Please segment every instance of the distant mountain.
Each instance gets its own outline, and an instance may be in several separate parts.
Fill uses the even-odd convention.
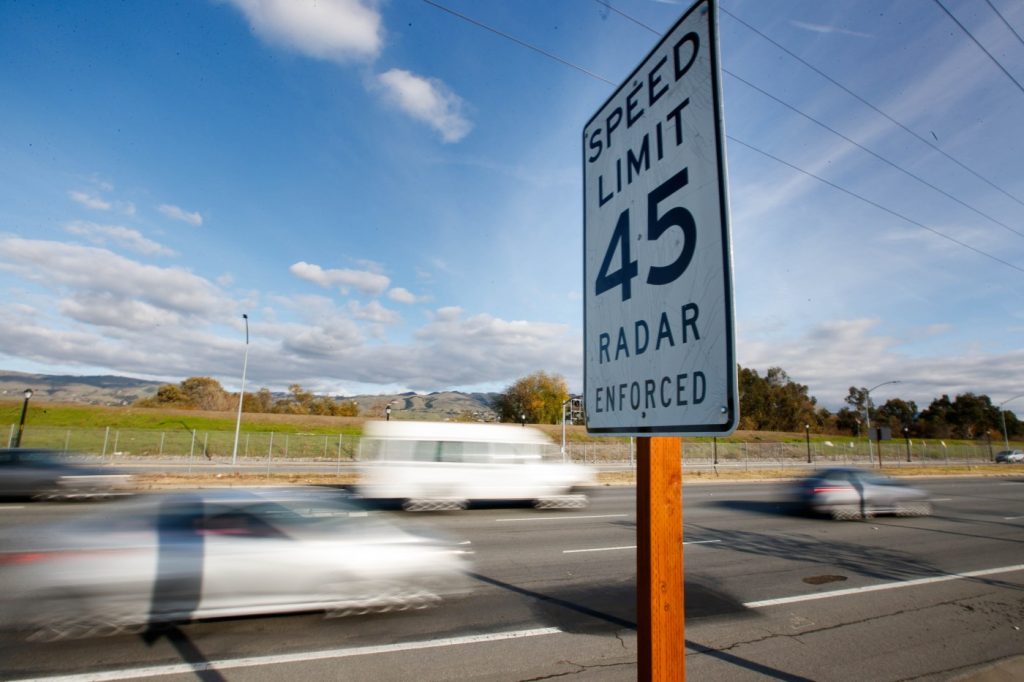
[[[113,406],[133,404],[136,400],[154,395],[160,386],[166,383],[113,375],[93,376],[50,375],[23,373],[0,370],[0,399],[21,400],[25,389],[32,388],[35,398],[47,401]],[[454,391],[445,391],[426,394],[408,393],[385,395],[362,395],[336,398],[342,401],[356,401],[361,415],[371,418],[384,418],[386,407],[391,404],[393,418],[437,420],[471,418],[480,421],[497,420],[492,405],[498,393],[466,393]],[[279,399],[287,394],[275,394]]]
[[[419,394],[411,392],[391,395],[367,395],[339,398],[340,401],[353,400],[359,405],[360,415],[370,418],[385,418],[387,405],[392,407],[392,416],[397,419],[422,419],[426,420],[471,419],[478,421],[497,421],[497,415],[492,406],[497,393],[466,393],[455,391],[445,391],[426,394]]]
[[[15,372],[0,370],[0,398],[21,400],[25,389],[32,389],[34,398],[52,402],[64,402],[100,405],[128,405],[141,398],[154,395],[163,382],[159,382],[112,375],[93,376],[47,375]]]

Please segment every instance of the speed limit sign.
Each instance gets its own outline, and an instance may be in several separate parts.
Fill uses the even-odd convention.
[[[584,314],[585,394],[588,431],[595,433],[649,435],[724,435],[735,430],[738,420],[731,249],[715,11],[712,0],[702,0],[688,11],[588,122],[583,133],[584,200]]]

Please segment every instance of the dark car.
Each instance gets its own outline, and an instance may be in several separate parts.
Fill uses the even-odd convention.
[[[79,499],[105,497],[127,493],[131,485],[131,475],[111,468],[82,466],[68,461],[58,453],[49,450],[20,448],[0,449],[0,498],[41,499]]]
[[[927,493],[902,482],[867,471],[854,468],[831,468],[819,471],[797,483],[795,494],[796,500],[806,511],[828,515],[835,519],[849,520],[869,517],[880,514],[893,514],[899,516],[923,516],[931,514],[931,505]]]

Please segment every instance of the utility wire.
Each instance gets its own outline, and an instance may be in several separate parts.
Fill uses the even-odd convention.
[[[616,8],[604,0],[594,0],[594,1],[612,11],[643,28],[655,34],[660,36],[661,32]]]
[[[799,167],[737,138],[732,135],[727,135],[728,139],[811,178],[894,216],[960,246],[968,249],[982,256],[1018,271],[1024,273],[1024,268],[1018,266],[966,243],[887,207],[830,181],[820,176]]]
[[[1024,86],[1011,75],[1007,70],[975,37],[942,3],[941,0],[933,0],[945,13],[989,58],[1017,87],[1024,94]]]
[[[991,9],[999,18],[1003,23],[1016,37],[1019,42],[1024,46],[1024,39],[1013,27],[992,3],[991,0],[985,0]]]
[[[1024,232],[1019,231],[997,219],[959,199],[955,196],[918,176],[843,134],[790,104],[728,70],[723,67],[722,71],[728,75],[801,116],[834,134],[893,168],[907,175],[915,180],[1012,233],[1024,238]],[[594,1],[658,36],[660,32],[614,7],[604,0]],[[722,11],[782,49],[795,58],[806,64],[803,60],[765,36],[755,29],[722,8]],[[848,90],[829,78],[829,80],[848,92]],[[886,116],[891,121],[907,130],[905,127]],[[933,148],[938,148],[919,137]],[[819,72],[808,64],[811,69]],[[863,102],[864,100],[854,95]]]
[[[836,130],[741,77],[723,68],[723,72],[742,83],[837,136],[893,168],[970,210],[1024,239],[1024,232],[1019,231],[963,201],[946,191],[930,183],[921,177],[909,171]]]
[[[731,135],[727,135],[728,139],[794,170],[887,213],[991,260],[1018,271],[1024,273],[1024,268],[1004,260],[884,206],[878,203],[760,149]],[[614,87],[616,84],[606,79],[547,52],[445,7],[431,0],[422,0],[428,4],[451,14],[481,28],[485,29],[527,48],[538,52],[562,64],[570,67]],[[601,0],[594,0],[618,13],[622,13]],[[633,19],[634,22],[656,33],[653,29]]]
[[[1017,197],[946,152],[931,141],[922,136],[894,118],[881,109],[865,99],[784,46],[774,40],[758,29],[733,14],[724,8],[719,7],[719,11],[758,35],[788,55],[796,60],[880,115],[891,123],[897,126],[975,177],[1014,201],[1024,207],[1024,200]]]
[[[426,3],[472,24],[496,34],[529,49],[539,53],[562,64],[570,67],[614,87],[616,84],[605,78],[589,71],[582,67],[572,63],[542,49],[482,23],[458,12],[430,0],[422,0]]]

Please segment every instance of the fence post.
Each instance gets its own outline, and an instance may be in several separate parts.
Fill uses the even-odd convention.
[[[341,449],[342,451],[342,434],[339,433],[338,437],[337,458],[337,464],[336,475],[340,475]]]
[[[268,457],[270,452],[272,452],[273,443],[274,437],[274,432],[272,431],[271,430],[270,435],[268,450]]]
[[[116,455],[118,450],[119,434],[119,430],[115,430],[115,438],[112,451],[112,459]]]
[[[328,443],[328,437],[329,436],[325,435],[324,440],[324,445],[323,456],[326,460],[327,455]]]
[[[211,459],[208,450],[208,441],[209,431],[205,432],[204,431],[203,452],[204,456],[208,459]]]
[[[15,425],[11,424],[7,447],[10,448],[13,444],[14,435],[15,431]]]
[[[105,432],[102,452],[101,454],[101,458],[105,458],[107,446],[109,435],[110,426],[105,428]]]
[[[286,438],[284,450],[284,457],[287,458],[289,453],[289,445],[290,435],[286,433]]]
[[[165,432],[161,432],[161,435],[159,449],[159,456],[162,456],[163,452],[165,436]]]
[[[66,430],[66,437],[63,451],[66,456],[67,454],[69,449],[69,445],[71,434],[70,430]]]
[[[246,433],[245,443],[244,450],[244,457],[248,457],[249,442],[250,434]]]
[[[267,477],[269,480],[271,469],[272,455],[272,451],[268,449],[267,466]],[[286,446],[287,444],[287,435],[286,437]],[[286,457],[287,455],[287,448],[286,450]]]

